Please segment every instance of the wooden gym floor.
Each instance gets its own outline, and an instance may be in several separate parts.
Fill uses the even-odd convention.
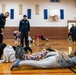
[[[67,68],[61,69],[34,69],[30,67],[27,67],[21,66],[17,69],[15,69],[12,71],[10,71],[10,66],[11,68],[12,63],[4,63],[0,64],[0,75],[63,75],[61,74],[66,75],[75,75],[76,69],[76,68],[72,68],[71,70]],[[31,44],[30,45],[33,50],[33,52],[37,52],[40,51],[40,47],[46,48],[49,47],[57,50],[61,52],[65,52],[67,54],[71,53],[70,52],[75,50],[76,48],[76,43],[71,43],[71,41],[69,41],[66,39],[52,39],[48,41],[40,41],[42,40],[38,41],[34,40],[34,42],[35,43]],[[12,45],[15,45],[14,40],[15,39],[4,39],[4,43]]]

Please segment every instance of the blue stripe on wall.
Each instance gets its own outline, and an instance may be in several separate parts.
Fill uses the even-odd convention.
[[[27,18],[30,19],[31,19],[31,9],[27,9]]]
[[[14,19],[14,9],[10,9],[10,19]]]
[[[46,9],[44,9],[44,19],[47,19],[48,17],[48,10]]]
[[[64,10],[62,9],[60,9],[60,19],[64,19]]]

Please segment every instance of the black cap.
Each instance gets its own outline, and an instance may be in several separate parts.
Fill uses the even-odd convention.
[[[28,17],[25,15],[23,15],[23,17]]]

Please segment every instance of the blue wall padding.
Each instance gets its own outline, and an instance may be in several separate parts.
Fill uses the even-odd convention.
[[[64,10],[62,9],[60,9],[60,19],[64,19]]]
[[[48,10],[46,9],[44,9],[44,19],[48,19]]]
[[[27,18],[30,19],[31,19],[31,9],[28,9],[27,12]]]
[[[50,0],[53,2],[58,2],[58,0]]]
[[[10,9],[10,19],[14,19],[14,9]]]

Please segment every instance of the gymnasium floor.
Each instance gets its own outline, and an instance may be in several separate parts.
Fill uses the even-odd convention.
[[[21,66],[17,69],[15,69],[12,71],[10,71],[10,66],[11,68],[12,63],[3,63],[1,64],[0,65],[0,75],[63,75],[61,74],[66,75],[75,75],[76,70],[76,68],[72,68],[72,70],[68,69],[69,68],[59,69],[34,69],[31,67],[27,67]],[[30,44],[30,45],[33,50],[33,52],[37,52],[40,51],[40,47],[41,47],[45,48],[50,47],[57,50],[61,52],[65,52],[66,54],[70,54],[68,53],[72,51],[70,50],[74,51],[76,48],[76,43],[71,43],[71,41],[69,41],[66,39],[52,39],[48,41],[42,41],[40,40],[39,42],[35,40],[34,39],[34,43],[32,44]],[[4,39],[4,43],[12,45],[15,45],[14,40],[15,39]],[[74,70],[75,72],[73,72]]]

